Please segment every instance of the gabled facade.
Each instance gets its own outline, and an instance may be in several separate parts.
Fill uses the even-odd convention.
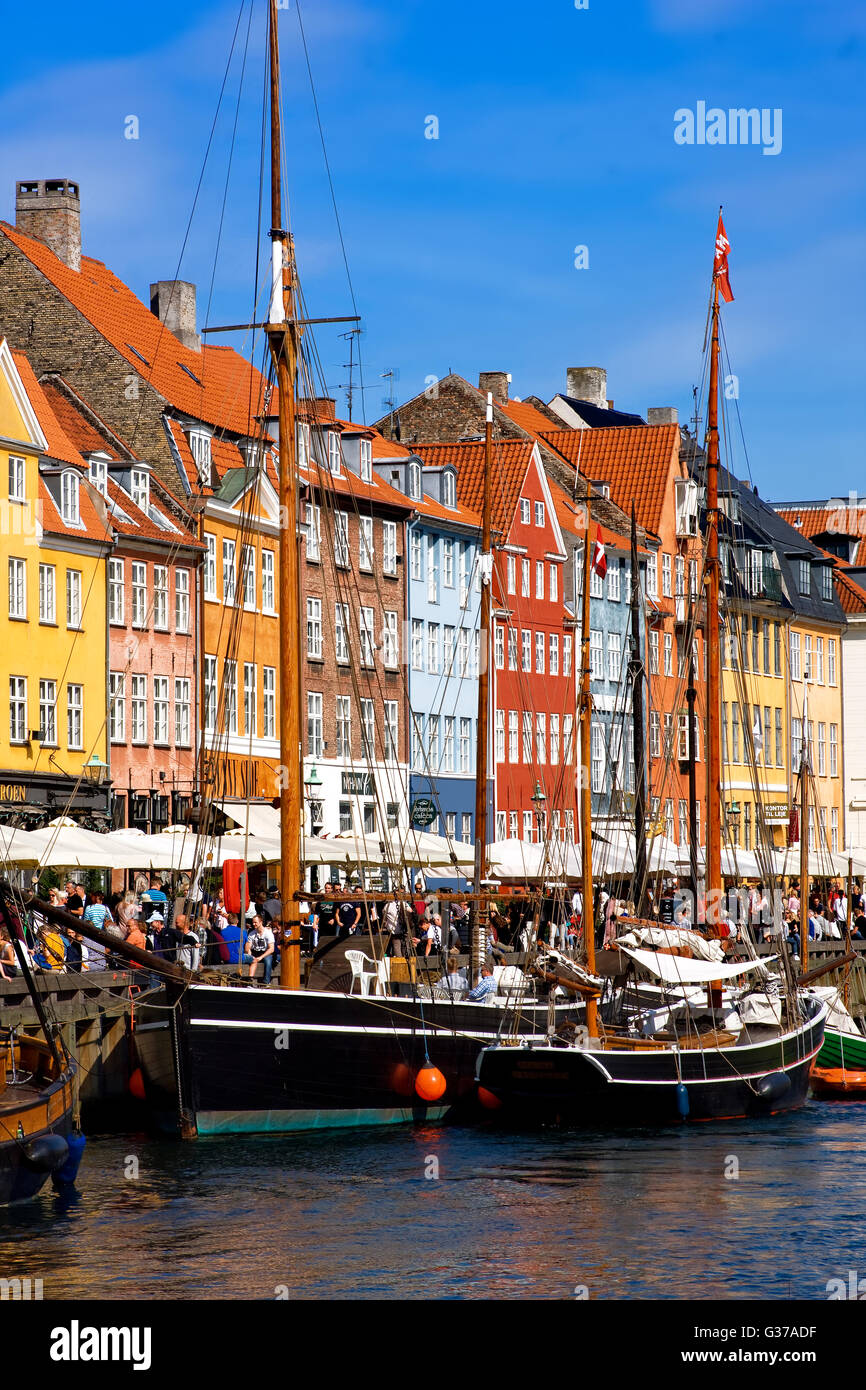
[[[478,634],[480,599],[478,556],[480,517],[457,503],[457,471],[452,463],[424,467],[422,458],[400,445],[377,437],[373,444],[373,465],[379,475],[407,496],[414,509],[408,525],[406,667],[408,679],[410,768],[409,785],[410,819],[421,828],[470,844],[474,843],[478,680]],[[493,778],[490,774],[488,833],[492,835]],[[436,819],[426,823],[431,803]]]
[[[495,768],[495,838],[542,839],[549,828],[556,838],[573,841],[577,832],[574,635],[562,592],[566,554],[555,506],[538,447],[531,441],[500,440],[494,446],[492,525],[494,553],[492,587],[493,625],[493,667],[491,684],[492,732],[492,763]],[[477,514],[483,493],[484,443],[460,443],[453,445],[415,444],[426,470],[455,466],[458,501]]]
[[[68,812],[85,824],[105,829],[109,815],[108,749],[106,735],[106,559],[112,541],[106,511],[86,477],[83,460],[58,423],[26,357],[0,340],[0,500],[3,516],[0,540],[0,568],[6,584],[0,613],[0,691],[7,711],[0,729],[0,815],[4,822],[33,827]],[[84,772],[94,758],[103,770]]]

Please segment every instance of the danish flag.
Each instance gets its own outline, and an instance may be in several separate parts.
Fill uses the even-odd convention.
[[[730,248],[730,244],[727,238],[720,209],[715,246],[714,265],[714,278],[718,280],[719,290],[723,299],[727,302],[732,302],[734,297],[730,286],[728,268],[728,255]]]
[[[591,567],[599,576],[599,578],[604,579],[607,567],[605,548],[601,536],[600,528],[597,527],[597,532],[594,549],[591,559]]]

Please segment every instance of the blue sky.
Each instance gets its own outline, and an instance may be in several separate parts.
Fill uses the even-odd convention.
[[[866,430],[863,413],[866,222],[864,218],[866,8],[843,0],[826,7],[794,0],[591,0],[542,0],[533,7],[510,0],[304,0],[304,21],[358,308],[362,316],[367,419],[381,415],[385,369],[400,370],[395,395],[405,399],[451,368],[476,381],[479,370],[510,370],[513,395],[553,395],[570,365],[606,366],[609,395],[625,410],[675,403],[687,419],[699,375],[717,206],[724,202],[735,302],[723,311],[752,473],[763,496],[780,499],[866,489]],[[32,12],[20,6],[4,17],[5,62],[0,83],[0,216],[13,220],[15,178],[70,176],[81,181],[84,246],[146,297],[150,280],[174,277],[240,3],[126,5],[84,0],[41,7],[36,37]],[[240,49],[236,53],[180,276],[197,281],[202,319],[214,276],[210,323],[246,319],[254,300],[264,3],[256,0],[219,255],[214,259],[238,92]],[[306,302],[313,315],[352,313],[294,10],[281,14],[288,187]],[[680,146],[672,139],[676,109],[719,106],[782,109],[782,150],[773,157],[756,146]],[[345,382],[346,346],[330,328],[316,338],[328,387]],[[124,119],[138,116],[139,140],[124,140]],[[573,268],[577,245],[588,246],[589,268]],[[425,117],[438,117],[439,139],[425,139]]]

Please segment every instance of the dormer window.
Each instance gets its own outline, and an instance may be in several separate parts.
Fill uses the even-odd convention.
[[[98,458],[91,458],[89,461],[89,478],[91,482],[104,497],[107,497],[107,479],[108,473],[107,460]]]
[[[368,483],[372,483],[372,444],[370,440],[366,439],[360,439],[360,477],[363,482]]]
[[[331,474],[335,476],[339,475],[341,471],[341,444],[339,432],[331,429],[328,433],[328,446],[329,468]]]
[[[810,564],[808,560],[800,560],[798,567],[798,587],[801,595],[809,595],[811,592],[811,587]]]
[[[248,469],[256,469],[258,466],[261,446],[258,443],[250,442],[245,445],[244,449],[245,461]]]
[[[131,495],[134,503],[148,516],[149,510],[149,476],[147,470],[133,469],[131,473]]]
[[[70,471],[65,471],[61,476],[61,515],[64,522],[69,525],[80,525],[79,488],[80,479],[77,473]]]
[[[193,430],[189,435],[189,445],[196,466],[199,482],[204,485],[209,486],[211,482],[212,464],[211,437],[202,431]]]
[[[408,471],[409,495],[413,500],[421,500],[421,467],[420,463],[414,462],[410,462]]]
[[[832,601],[833,595],[833,572],[831,566],[824,566],[821,571],[821,583],[822,599],[826,601]]]
[[[454,472],[447,470],[443,474],[442,499],[444,506],[452,509],[456,507],[456,484]]]

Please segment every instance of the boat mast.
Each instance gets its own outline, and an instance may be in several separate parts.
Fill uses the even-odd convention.
[[[579,699],[580,739],[580,760],[579,777],[581,808],[580,820],[583,906],[582,911],[583,934],[587,971],[595,976],[595,931],[592,868],[592,842],[591,789],[589,772],[591,765],[591,716],[592,708],[590,688],[590,593],[591,551],[590,520],[591,516],[590,495],[591,484],[587,483],[586,526],[583,560],[583,572],[581,646],[581,685]],[[586,1020],[589,1037],[598,1037],[597,999],[589,995],[586,999]]]
[[[301,740],[299,683],[297,678],[299,617],[298,500],[296,461],[296,399],[297,329],[294,320],[294,269],[292,240],[282,223],[280,91],[277,0],[269,0],[269,65],[271,121],[271,208],[272,278],[267,336],[276,373],[279,398],[279,496],[281,527],[279,590],[280,677],[280,877],[284,938],[281,952],[280,985],[287,988],[300,987],[300,928],[297,896],[301,887],[302,863],[301,830]]]
[[[639,918],[643,915],[647,880],[646,857],[646,780],[643,693],[644,669],[640,637],[640,576],[639,572],[635,512],[632,504],[631,525],[631,636],[632,650],[630,664],[632,692],[633,752],[636,777],[634,815],[635,843],[635,870],[634,889],[635,913]]]
[[[712,310],[712,331],[708,400],[706,512],[707,628],[707,812],[706,865],[707,923],[718,922],[721,899],[721,765],[720,722],[721,682],[720,667],[719,604],[720,578],[718,532],[718,484],[719,462],[718,401],[719,356],[719,277],[714,271]]]
[[[804,670],[804,693],[802,729],[800,773],[800,850],[799,861],[800,883],[800,930],[801,952],[801,975],[808,971],[809,942],[808,926],[809,910],[809,895],[808,872],[809,847],[808,830],[810,754],[808,740],[808,686],[810,675],[809,670]]]
[[[696,772],[696,699],[694,647],[695,625],[694,599],[690,595],[689,627],[690,638],[688,655],[689,667],[689,679],[686,691],[688,730],[687,741],[688,765],[690,866],[690,883],[693,902],[693,925],[698,925],[698,838]]]
[[[478,560],[481,580],[476,759],[475,834],[474,890],[476,895],[471,946],[471,969],[473,981],[477,978],[486,955],[486,899],[481,886],[486,877],[487,794],[488,762],[490,635],[492,599],[491,498],[493,409],[492,393],[488,392],[486,409],[481,548]]]

